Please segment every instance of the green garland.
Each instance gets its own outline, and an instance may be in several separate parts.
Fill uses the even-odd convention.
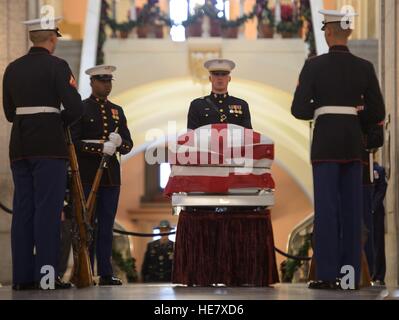
[[[228,20],[225,16],[221,17],[218,16],[219,11],[212,5],[206,2],[205,4],[196,8],[194,14],[188,16],[187,20],[182,23],[183,26],[186,27],[191,25],[197,22],[201,17],[207,16],[214,21],[218,21],[223,29],[240,27],[248,21],[253,19],[255,17],[257,10],[257,4],[255,4],[251,12],[243,15],[234,20]]]
[[[97,49],[96,61],[96,65],[100,65],[104,63],[104,56],[103,47],[107,38],[106,31],[105,32],[106,23],[106,19],[108,15],[109,6],[107,2],[103,0],[101,6],[101,11],[100,20],[99,31]]]
[[[300,12],[302,20],[307,22],[308,26],[307,27],[307,31],[305,37],[305,41],[308,45],[309,51],[309,56],[313,56],[317,54],[316,51],[316,47],[315,36],[313,26],[312,15],[310,5],[310,1],[308,0],[302,0],[301,3],[301,8]]]
[[[267,7],[267,3],[266,5],[262,7],[260,12],[258,15],[258,21],[268,25],[274,27],[275,23],[275,17],[272,11]]]
[[[136,20],[129,20],[125,22],[119,23],[108,15],[108,10],[103,10],[107,13],[104,17],[104,24],[109,26],[114,31],[130,32],[136,27],[150,23],[154,23],[158,25],[170,27],[174,26],[176,24],[164,13],[160,9],[157,5],[152,5],[147,3],[142,8]],[[224,16],[219,18],[218,13],[221,12],[212,5],[208,3],[196,8],[194,14],[188,16],[187,20],[181,24],[186,27],[198,22],[201,17],[207,16],[212,19],[220,22],[222,28],[228,28],[239,27],[255,17],[257,9],[257,5],[254,6],[251,12],[240,17],[234,20],[227,20]],[[103,8],[110,8],[106,0],[102,0]]]
[[[114,19],[110,17],[108,13],[109,5],[106,0],[102,0],[102,17],[101,21],[103,26],[107,25],[114,31],[130,32],[135,28],[149,23],[153,23],[157,25],[171,27],[176,24],[164,13],[160,9],[157,5],[148,3],[143,6],[136,20],[129,20],[125,22],[119,23]],[[225,16],[219,18],[218,14],[220,11],[215,8],[215,6],[209,3],[205,3],[205,4],[196,8],[194,14],[188,16],[187,20],[182,23],[185,28],[196,23],[205,16],[220,23],[222,28],[234,28],[242,26],[243,24],[257,16],[260,21],[266,20],[273,25],[275,20],[274,16],[271,10],[264,7],[260,14],[258,12],[259,8],[257,2],[253,7],[250,13],[241,16],[234,20],[227,20]],[[304,6],[301,10],[301,19],[297,20],[298,21],[280,22],[277,26],[277,30],[280,34],[282,32],[297,33],[302,26],[304,20],[311,21],[311,13],[308,7]],[[305,41],[312,45],[314,42],[314,37],[312,40],[312,32],[310,32]],[[314,48],[310,48],[311,53]]]
[[[171,27],[175,24],[170,18],[160,11],[158,6],[148,4],[144,5],[136,20],[130,20],[119,24],[115,19],[110,18],[109,13],[109,5],[106,0],[102,0],[102,6],[99,37],[97,52],[97,64],[102,64],[104,61],[103,46],[106,40],[105,26],[109,26],[113,32],[120,31],[129,33],[135,28],[150,22],[154,22],[159,25]],[[208,3],[196,8],[194,14],[188,16],[187,20],[182,23],[185,28],[196,23],[206,15],[210,18],[220,23],[221,27],[225,29],[230,28],[238,27],[257,16],[259,21],[269,21],[273,26],[275,19],[271,10],[266,8],[262,8],[263,10],[260,14],[256,11],[259,9],[258,3],[255,4],[251,12],[240,17],[234,20],[228,20],[224,17],[218,17],[218,10],[212,5]],[[301,19],[297,22],[292,23],[292,25],[281,25],[276,27],[278,32],[286,31],[294,33],[298,31],[303,22],[307,20],[309,28],[305,36],[305,41],[309,47],[309,56],[315,55],[316,51],[315,40],[309,0],[300,0],[300,15]]]
[[[168,16],[161,12],[160,8],[156,5],[150,4],[148,3],[143,6],[136,20],[129,20],[125,22],[119,23],[114,19],[107,14],[104,20],[105,24],[107,25],[114,31],[130,32],[135,28],[149,23],[153,23],[159,25],[167,26],[169,27],[173,26],[173,22]],[[106,0],[102,1],[104,7],[109,7],[109,6]]]
[[[254,5],[254,9],[249,14],[245,14],[241,17],[238,18],[234,20],[229,20],[225,19],[225,17],[222,18],[221,25],[222,28],[232,28],[239,27],[246,23],[247,21],[251,20],[255,17],[256,13],[256,8]]]
[[[280,266],[281,271],[282,275],[282,282],[285,283],[291,283],[293,279],[295,272],[302,266],[304,262],[300,260],[288,259],[282,262]],[[308,233],[305,238],[304,244],[302,246],[298,251],[297,255],[300,256],[307,256],[309,251],[311,247],[311,241],[312,235]]]
[[[286,32],[289,33],[293,34],[298,33],[303,24],[301,20],[296,20],[298,21],[283,21],[279,22],[276,28],[277,32],[280,33]]]
[[[136,269],[136,262],[134,258],[130,257],[126,259],[124,259],[121,253],[115,250],[112,250],[112,257],[114,262],[120,269],[122,271],[126,274],[127,279],[128,283],[137,282],[138,278],[138,275]]]

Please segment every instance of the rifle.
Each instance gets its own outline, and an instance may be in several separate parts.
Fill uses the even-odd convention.
[[[97,196],[98,189],[100,185],[101,180],[104,170],[107,166],[107,161],[109,160],[110,156],[106,154],[103,154],[98,170],[97,170],[95,178],[86,204],[88,215],[88,220],[92,227],[94,224],[94,215],[95,207]],[[117,133],[119,128],[116,128],[115,133]]]
[[[73,223],[73,235],[72,239],[74,263],[71,281],[76,287],[81,288],[88,287],[94,284],[89,252],[88,245],[90,242],[90,226],[87,220],[87,210],[86,203],[81,180],[79,172],[79,168],[74,145],[72,139],[69,127],[66,130],[66,140],[68,148],[72,178],[72,193],[73,205],[72,209]]]

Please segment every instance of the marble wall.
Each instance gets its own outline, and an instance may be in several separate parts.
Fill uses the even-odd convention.
[[[0,47],[0,84],[2,87],[2,80],[4,71],[8,63],[26,53],[28,42],[25,28],[20,22],[26,20],[28,8],[27,6],[28,0],[0,0],[0,42],[2,45]],[[5,118],[2,109],[0,112],[0,201],[10,207],[12,203],[12,195],[13,187],[11,173],[9,167],[8,148],[10,131],[10,125]],[[11,259],[10,236],[10,230],[11,216],[0,210],[0,250],[1,254],[0,261],[0,283],[7,284],[11,282]],[[0,90],[0,101],[2,101],[2,90]]]
[[[399,148],[398,129],[399,121],[398,104],[399,76],[398,72],[399,52],[399,2],[395,0],[380,0],[381,21],[380,52],[380,76],[387,107],[386,142],[383,152],[383,161],[388,173],[389,184],[386,201],[386,231],[387,283],[393,285],[399,285],[399,266],[398,262],[399,252],[399,244],[398,240],[399,226],[399,172],[398,168],[399,162]]]

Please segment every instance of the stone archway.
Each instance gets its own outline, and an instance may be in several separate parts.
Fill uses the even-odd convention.
[[[253,126],[255,130],[268,136],[275,141],[276,151],[276,160],[297,182],[308,197],[312,199],[312,191],[311,168],[309,160],[309,129],[306,123],[294,119],[290,113],[292,97],[289,93],[258,82],[238,79],[234,79],[230,86],[230,94],[247,100],[250,106]],[[112,98],[114,102],[124,107],[129,126],[133,135],[136,148],[148,141],[146,137],[151,129],[158,129],[168,135],[168,122],[175,122],[178,132],[186,127],[186,120],[189,103],[193,98],[208,94],[200,84],[193,84],[189,78],[177,78],[155,82],[128,90]],[[129,154],[125,159],[129,158]]]
[[[247,100],[250,106],[254,129],[270,137],[275,141],[276,155],[276,160],[273,166],[273,174],[277,183],[276,194],[276,205],[272,213],[276,245],[284,251],[288,236],[294,227],[312,212],[312,188],[311,169],[309,161],[309,129],[306,123],[296,120],[291,116],[290,111],[292,96],[286,92],[258,82],[234,78],[229,88],[230,94]],[[160,133],[159,137],[168,135],[168,121],[175,121],[177,130],[185,129],[188,107],[191,100],[207,93],[203,86],[194,83],[188,78],[176,78],[154,82],[128,90],[111,98],[114,103],[123,106],[135,145],[135,151],[128,155],[123,157],[122,176],[122,188],[118,214],[119,221],[129,229],[140,232],[151,232],[151,226],[156,219],[165,218],[172,219],[170,210],[142,207],[140,199],[144,192],[144,154],[147,133],[154,129]],[[139,267],[147,239],[133,238],[134,254]],[[283,259],[278,257],[279,263]]]

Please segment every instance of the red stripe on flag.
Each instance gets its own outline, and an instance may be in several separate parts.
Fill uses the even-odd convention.
[[[274,160],[274,145],[258,145],[253,146],[253,150],[249,154],[245,147],[231,148],[230,150],[226,150],[226,154],[218,152],[202,152],[198,151],[190,152],[180,152],[176,153],[169,150],[168,153],[168,162],[172,164],[187,165],[191,165],[224,164],[228,164],[226,158],[229,159],[234,155],[236,157],[244,157],[250,160],[258,160],[267,159]],[[182,161],[189,161],[183,163]]]
[[[175,193],[182,192],[186,192],[223,193],[227,193],[231,189],[249,188],[270,189],[275,189],[275,183],[270,173],[260,175],[255,175],[251,174],[245,175],[239,175],[231,174],[227,177],[203,176],[178,176],[170,177],[164,193],[169,196]]]

